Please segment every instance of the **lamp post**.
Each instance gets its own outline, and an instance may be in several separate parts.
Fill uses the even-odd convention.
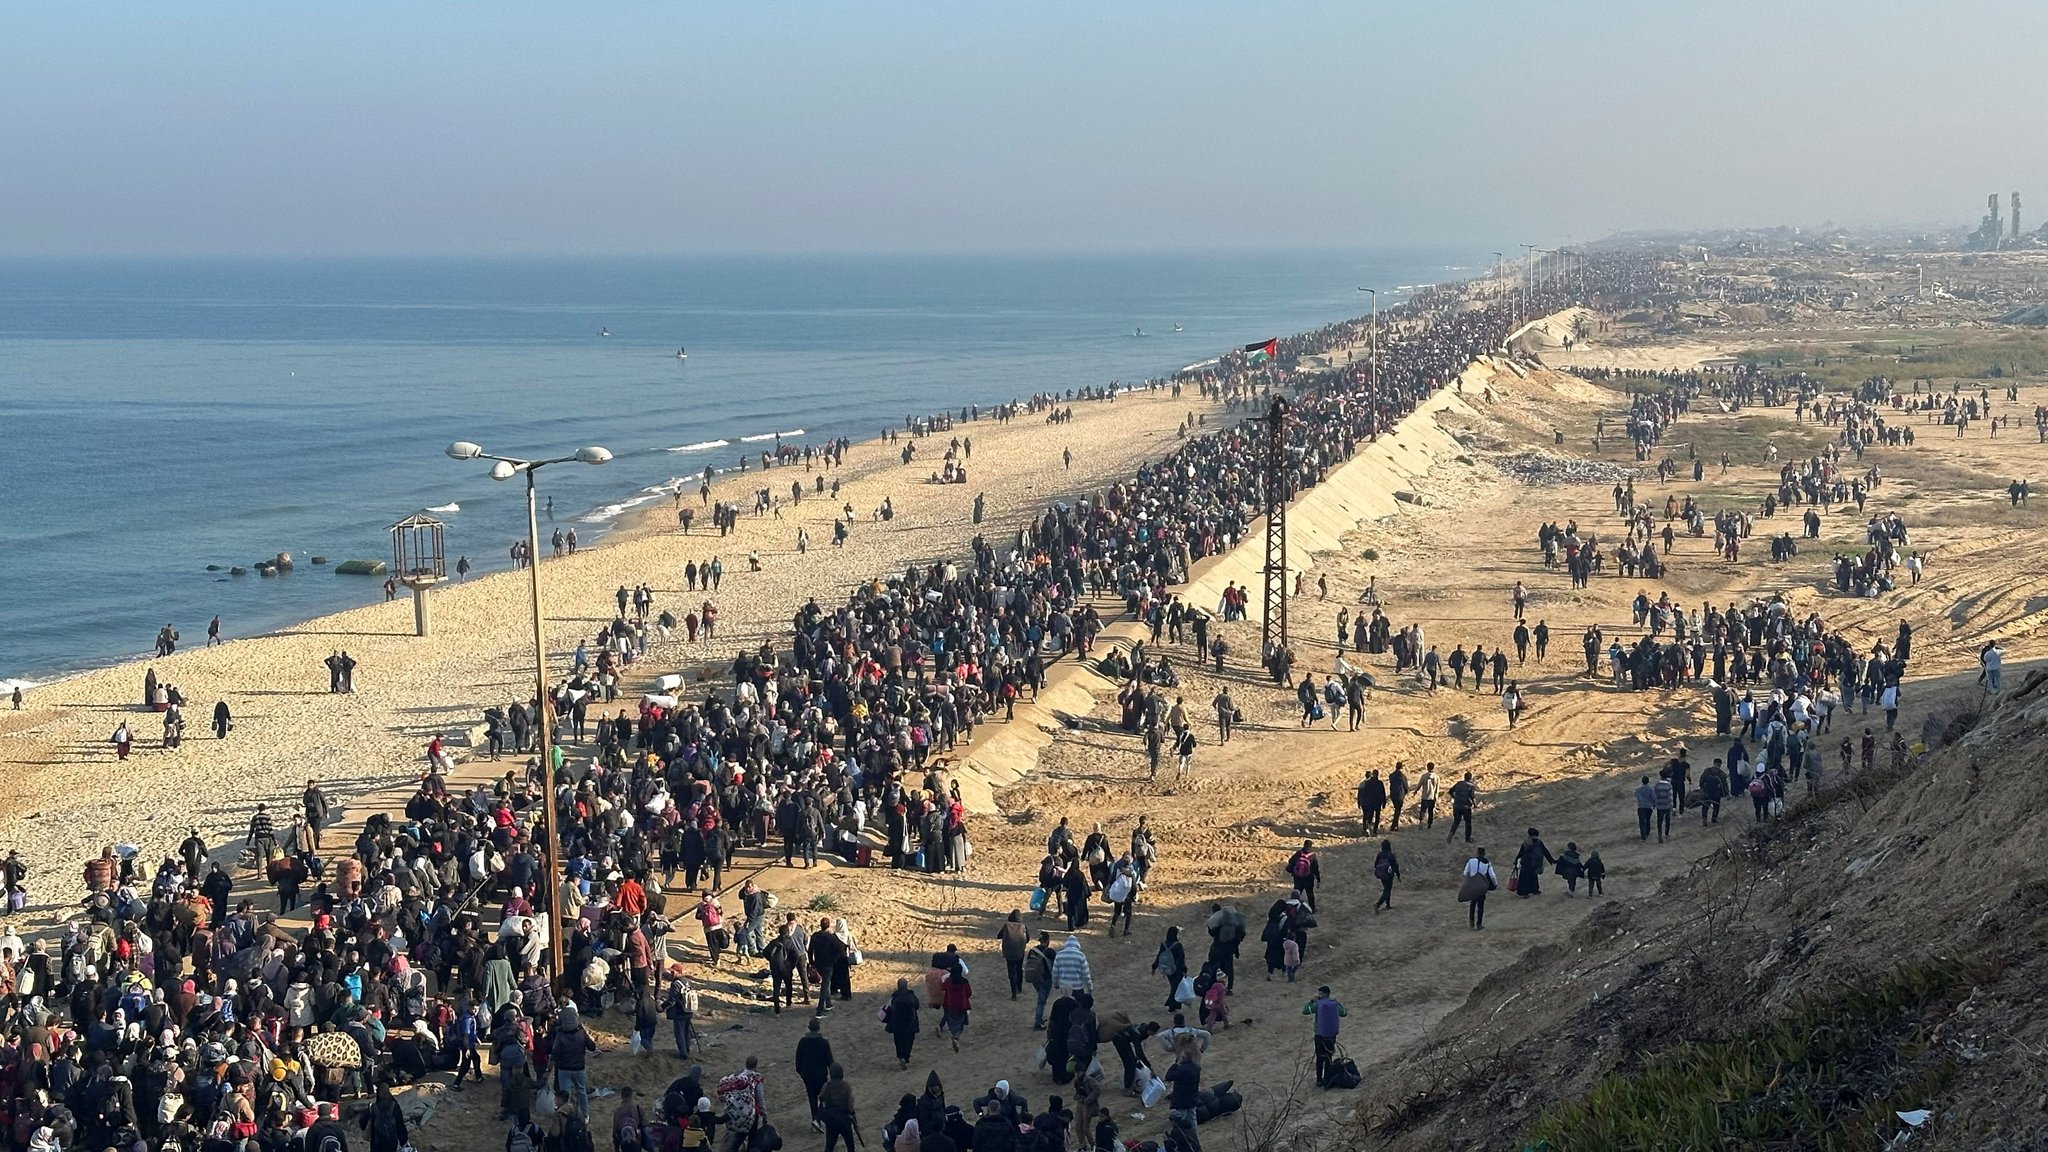
[[[454,442],[444,451],[455,460],[492,459],[491,478],[502,481],[522,472],[526,480],[526,505],[528,516],[528,563],[535,664],[536,729],[543,772],[542,836],[547,882],[544,904],[548,918],[548,957],[551,982],[558,988],[564,976],[559,880],[561,872],[554,789],[554,747],[548,695],[548,675],[538,566],[539,544],[535,472],[546,465],[569,462],[599,465],[612,460],[612,454],[603,447],[584,447],[567,456],[541,460],[527,460],[490,454],[473,442]]]
[[[1377,290],[1359,286],[1358,290],[1367,294],[1371,302],[1369,329],[1369,394],[1371,398],[1372,413],[1371,435],[1376,441],[1378,430],[1379,408],[1377,349]]]
[[[1496,256],[1496,273],[1497,297],[1505,297],[1504,253],[1495,250],[1492,254]]]

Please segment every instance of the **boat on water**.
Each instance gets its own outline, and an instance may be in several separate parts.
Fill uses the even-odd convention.
[[[1141,328],[1134,329],[1134,337],[1143,337],[1145,334]]]
[[[607,327],[602,327],[600,333],[600,337],[610,337],[611,335]]]
[[[1172,332],[1178,333],[1183,331],[1183,326],[1179,323],[1175,323],[1172,328]]]
[[[687,359],[686,351],[686,347],[679,347],[674,357],[679,360],[683,360]]]

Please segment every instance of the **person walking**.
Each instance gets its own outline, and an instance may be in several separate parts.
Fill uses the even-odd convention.
[[[892,1037],[900,1068],[907,1068],[920,1025],[919,1020],[920,1003],[916,992],[911,989],[908,979],[901,977],[884,1010],[885,1029]]]
[[[1526,838],[1518,850],[1516,860],[1516,895],[1520,898],[1526,898],[1540,894],[1540,879],[1543,869],[1555,863],[1555,859],[1542,840],[1536,828],[1530,827]]]
[[[557,1091],[566,1101],[573,1098],[577,1115],[589,1115],[589,1087],[587,1073],[587,1057],[589,1052],[596,1051],[596,1043],[582,1024],[574,1002],[564,1002],[555,1022],[549,1053]]]
[[[1453,808],[1453,819],[1446,843],[1456,838],[1461,824],[1464,829],[1466,844],[1473,840],[1473,815],[1476,803],[1477,788],[1471,772],[1467,771],[1459,782],[1453,785],[1450,790]]]
[[[1036,992],[1032,1027],[1034,1031],[1044,1031],[1046,1006],[1055,985],[1056,954],[1049,944],[1049,933],[1041,931],[1038,940],[1026,954],[1024,964],[1025,979]]]
[[[1658,843],[1666,842],[1671,831],[1673,814],[1676,806],[1676,794],[1671,780],[1667,777],[1660,777],[1652,783],[1652,801],[1655,815]]]
[[[1652,785],[1648,776],[1644,774],[1634,792],[1638,822],[1639,838],[1646,842],[1652,834],[1652,822],[1655,805],[1655,789]]]
[[[805,1034],[798,1039],[794,1056],[794,1067],[806,1090],[811,1125],[814,1131],[825,1132],[825,1127],[821,1105],[821,1096],[827,1084],[830,1070],[836,1066],[830,1042],[821,1032],[821,1022],[816,1016],[809,1021]]]
[[[1082,949],[1077,936],[1070,935],[1065,943],[1055,955],[1053,967],[1054,986],[1061,990],[1093,993],[1092,971],[1088,959]]]
[[[1312,1017],[1312,1028],[1316,1083],[1319,1087],[1328,1084],[1330,1070],[1335,1061],[1341,1019],[1348,1014],[1346,1008],[1333,997],[1331,988],[1326,985],[1319,987],[1316,997],[1305,1003],[1302,1014]]]
[[[942,1029],[948,1034],[953,1051],[957,1053],[961,1047],[961,1038],[970,1021],[972,988],[964,962],[956,962],[941,980]]]
[[[1387,802],[1388,794],[1385,783],[1380,779],[1378,772],[1375,768],[1367,772],[1357,787],[1356,802],[1361,814],[1361,836],[1370,836],[1378,834],[1381,815]]]
[[[1418,817],[1424,820],[1426,829],[1432,829],[1438,801],[1440,782],[1433,762],[1426,762],[1424,769],[1417,781]]]
[[[1480,847],[1464,867],[1459,899],[1468,905],[1468,924],[1471,930],[1483,930],[1484,909],[1487,893],[1495,889],[1498,883],[1497,875],[1484,847]]]
[[[1729,782],[1721,760],[1717,757],[1702,774],[1699,784],[1699,798],[1698,807],[1703,827],[1710,823],[1718,823],[1721,805],[1729,790]]]
[[[847,1152],[855,1152],[855,1144],[859,1132],[854,1093],[845,1078],[845,1069],[835,1062],[828,1068],[827,1081],[818,1098],[818,1124],[826,1136],[825,1152],[834,1152],[839,1141],[843,1140]]]
[[[688,1060],[693,1033],[693,1027],[700,1003],[699,994],[686,976],[679,976],[670,984],[665,1003],[665,1014],[672,1024],[678,1059]]]
[[[1178,1010],[1181,1004],[1177,993],[1182,980],[1187,976],[1188,970],[1185,948],[1179,937],[1179,926],[1169,926],[1155,956],[1151,971],[1165,978],[1167,983],[1165,1010],[1171,1012]]]
[[[1374,874],[1381,884],[1381,893],[1374,906],[1375,915],[1382,909],[1391,909],[1391,895],[1395,881],[1400,877],[1399,864],[1390,840],[1382,839],[1374,864]]]
[[[1315,910],[1315,888],[1321,878],[1319,856],[1313,850],[1313,841],[1304,839],[1301,847],[1289,860],[1287,871],[1293,881],[1294,889],[1299,892],[1303,903],[1311,913]]]
[[[995,935],[1000,947],[1010,988],[1010,997],[1013,1001],[1020,996],[1024,985],[1025,960],[1030,944],[1028,928],[1022,923],[1020,909],[1012,909],[1007,919]]]

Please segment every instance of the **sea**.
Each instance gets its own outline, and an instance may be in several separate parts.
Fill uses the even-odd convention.
[[[672,485],[776,443],[868,438],[912,415],[1167,374],[1244,344],[1364,314],[1363,286],[1380,288],[1383,308],[1417,287],[1464,277],[1486,254],[1449,248],[1339,252],[1068,256],[741,256],[608,259],[201,260],[0,260],[0,679],[37,683],[147,653],[166,622],[195,645],[216,613],[227,636],[250,636],[381,598],[381,579],[336,575],[334,561],[390,558],[390,524],[422,510],[444,521],[448,567],[463,555],[481,572],[509,567],[508,546],[523,533],[523,485],[491,481],[483,463],[449,460],[445,446],[466,439],[497,453],[533,458],[600,444],[615,454],[606,466],[559,465],[540,474],[554,524],[592,542],[635,506],[663,497]],[[284,550],[298,561],[290,574],[265,579],[253,565]]]

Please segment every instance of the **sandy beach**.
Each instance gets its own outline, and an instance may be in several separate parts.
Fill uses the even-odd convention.
[[[526,573],[502,572],[444,585],[433,593],[434,635],[415,638],[410,595],[203,649],[203,621],[184,624],[185,646],[169,658],[121,664],[33,689],[20,712],[0,711],[0,756],[11,769],[0,783],[0,841],[38,862],[54,898],[72,898],[68,876],[106,844],[131,843],[158,859],[197,825],[210,843],[241,838],[254,804],[288,802],[312,776],[345,802],[417,778],[427,740],[480,724],[482,709],[530,694],[531,650]],[[897,444],[857,442],[828,477],[842,480],[839,501],[810,495],[777,517],[751,515],[752,491],[813,480],[801,465],[719,475],[711,498],[742,505],[737,530],[720,538],[701,504],[690,535],[678,532],[672,503],[659,500],[594,546],[541,564],[554,674],[564,676],[576,644],[613,619],[616,588],[647,583],[678,619],[706,598],[685,592],[684,564],[722,560],[717,639],[686,643],[681,629],[627,671],[635,689],[658,675],[721,664],[779,631],[808,598],[832,604],[859,581],[964,552],[978,531],[993,538],[1013,531],[1050,502],[1095,489],[1172,450],[1182,420],[1222,412],[1190,390],[1182,399],[1142,392],[1075,404],[1073,421],[1052,427],[1028,412],[1003,425],[989,417],[919,441],[920,459],[902,465]],[[141,706],[145,671],[183,691],[189,730],[181,750],[160,751],[161,719]],[[954,435],[973,439],[969,484],[926,484]],[[330,695],[323,660],[343,648],[359,661],[353,695]],[[859,518],[844,548],[832,547],[832,520],[841,503],[852,503]],[[226,741],[214,740],[205,720],[224,697],[235,714],[235,730]],[[108,738],[122,718],[131,724],[137,747],[119,766]],[[351,579],[302,565],[291,579]],[[976,494],[985,496],[984,524],[971,523]],[[799,556],[795,534],[807,526],[812,546]],[[886,499],[895,513],[886,525],[872,515]],[[636,707],[638,690],[621,695],[620,707]],[[748,553],[759,552],[762,571],[748,571]]]

